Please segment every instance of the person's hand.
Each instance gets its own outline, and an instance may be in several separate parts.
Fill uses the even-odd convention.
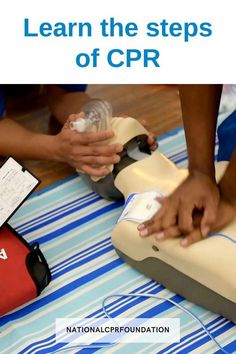
[[[79,133],[70,129],[70,122],[75,120],[79,117],[83,117],[83,114],[71,114],[59,134],[55,136],[55,148],[58,161],[66,162],[73,167],[82,171],[87,174],[94,176],[102,177],[108,174],[109,170],[106,166],[111,164],[118,163],[120,159],[118,153],[122,151],[123,147],[121,144],[114,144],[108,145],[105,141],[113,137],[113,131],[105,131],[94,133]]]
[[[157,137],[153,132],[149,131],[149,129],[148,122],[144,119],[139,119],[138,121],[148,132],[148,139],[147,141],[150,147],[151,151],[155,151],[158,147],[158,142],[156,141]],[[120,116],[123,118],[127,118],[130,116],[123,114]]]
[[[232,204],[229,200],[226,200],[222,195],[218,206],[217,215],[215,222],[211,227],[210,231],[209,229],[209,234],[212,235],[216,234],[223,228],[229,224],[235,217],[236,219],[236,206]],[[196,227],[192,232],[184,237],[180,240],[180,244],[184,247],[190,246],[192,244],[196,242],[201,240],[203,237],[199,227]],[[178,236],[180,235],[175,235]]]
[[[232,204],[229,200],[225,199],[224,196],[221,196],[217,211],[217,216],[215,222],[211,227],[209,231],[209,235],[213,235],[216,234],[236,218],[236,205]],[[199,241],[204,238],[201,232],[200,227],[201,215],[196,215],[192,218],[194,218],[194,226],[195,224],[194,230],[180,239],[180,246],[187,247],[194,243]],[[181,231],[176,228],[174,232],[172,228],[164,230],[163,240],[169,238],[181,236]]]
[[[195,212],[201,213],[201,219],[199,224],[199,228],[202,236],[205,237],[216,221],[219,199],[219,191],[216,183],[211,178],[204,174],[196,172],[189,175],[185,181],[168,197],[162,198],[158,198],[158,200],[162,205],[159,211],[149,220],[138,226],[139,233],[141,237],[145,237],[155,233],[155,239],[160,240],[171,237],[175,237],[181,235],[188,235],[192,233],[196,227],[194,224],[193,215]]]
[[[158,146],[158,142],[156,140],[157,137],[156,136],[154,133],[149,131],[148,124],[146,120],[141,120],[139,121],[144,127],[144,128],[148,130],[148,139],[147,141],[150,147],[151,151],[155,151],[156,150]]]

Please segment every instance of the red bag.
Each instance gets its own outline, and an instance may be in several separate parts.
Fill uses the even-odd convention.
[[[9,225],[5,224],[0,230],[0,316],[23,304],[39,295],[44,288],[48,285],[51,279],[50,271],[47,263],[37,243],[35,243],[31,246],[13,229]]]

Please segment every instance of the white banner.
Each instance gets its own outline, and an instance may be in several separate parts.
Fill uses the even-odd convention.
[[[100,83],[236,83],[235,56],[235,1],[231,0],[220,1],[158,0],[141,1],[133,0],[121,0],[116,2],[108,0],[90,1],[71,0],[67,1],[53,0],[25,0],[17,1],[10,0],[1,5],[0,18],[0,43],[1,47],[0,64],[0,83]]]

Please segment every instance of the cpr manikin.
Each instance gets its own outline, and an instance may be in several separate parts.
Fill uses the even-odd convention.
[[[211,236],[196,243],[186,248],[181,247],[177,238],[161,241],[157,241],[151,236],[147,238],[141,238],[137,229],[138,224],[147,219],[159,204],[154,200],[156,194],[169,195],[187,176],[187,170],[179,169],[163,155],[157,151],[151,154],[147,142],[147,131],[133,118],[113,118],[111,123],[115,136],[109,143],[120,143],[124,145],[124,150],[121,154],[121,162],[114,166],[110,166],[111,173],[106,177],[99,180],[93,177],[83,176],[86,181],[94,190],[107,199],[116,199],[125,198],[127,206],[118,222],[115,226],[112,235],[112,242],[119,256],[136,269],[176,293],[195,303],[236,322],[236,219],[229,225],[219,232],[230,237]],[[216,174],[218,179],[223,175],[227,162],[216,163]]]

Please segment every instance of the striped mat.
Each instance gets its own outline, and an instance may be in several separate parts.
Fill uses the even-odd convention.
[[[132,269],[117,256],[111,243],[111,234],[115,223],[122,211],[122,203],[105,201],[87,188],[80,177],[76,175],[33,195],[18,211],[16,215],[11,219],[11,225],[30,242],[38,241],[49,263],[52,273],[52,281],[39,298],[32,301],[1,318],[0,347],[0,354],[14,354],[53,353],[65,347],[55,343],[55,319],[59,317],[72,317],[103,316],[102,301],[109,294],[134,292],[155,294],[169,298],[191,310],[201,319],[212,334],[229,353],[236,352],[236,326],[231,322],[198,306],[194,305]],[[115,298],[108,303],[107,309],[113,317],[120,315],[124,317],[176,317],[181,319],[181,342],[173,344],[118,344],[112,347],[99,349],[80,348],[65,351],[69,353],[92,353],[97,351],[101,353],[137,354],[154,353],[164,354],[183,353],[221,353],[195,320],[167,301],[162,300],[139,298],[123,298]],[[160,145],[159,149],[180,166],[186,166],[187,156],[183,129],[181,128],[167,134],[159,139]]]

